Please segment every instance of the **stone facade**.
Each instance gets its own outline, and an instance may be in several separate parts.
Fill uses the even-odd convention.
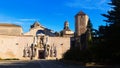
[[[31,46],[32,42],[33,44],[33,36],[21,36],[23,35],[19,36],[14,36],[4,35],[0,35],[0,48],[1,46],[0,51],[0,58],[4,59],[11,58],[25,59],[23,56],[23,51],[28,45],[28,47]]]
[[[60,58],[62,58],[62,56],[66,51],[70,49],[70,38],[60,37],[49,37],[48,40],[49,38],[48,44],[51,45],[51,48],[49,49],[54,48],[57,50],[56,56],[55,57],[59,59]],[[48,59],[50,56],[49,54]]]
[[[63,53],[65,53],[70,47],[70,38],[60,37],[55,37],[53,32],[49,29],[45,28],[46,27],[41,26],[39,22],[36,22],[32,25],[31,26],[30,31],[24,34],[22,34],[22,32],[20,31],[22,31],[21,27],[15,26],[16,25],[12,26],[11,26],[12,24],[7,25],[7,27],[1,24],[1,25],[0,29],[1,27],[0,43],[1,48],[0,51],[0,58],[5,59],[17,58],[18,59],[26,59],[24,60],[29,59],[57,59],[55,58],[59,59],[62,58]],[[2,32],[2,28],[5,29],[6,29],[6,34],[2,34],[5,32]],[[18,30],[17,32],[10,28],[14,28],[14,30]],[[11,34],[9,34],[9,32],[14,32]],[[14,33],[15,32],[17,33]]]
[[[70,49],[70,38],[58,37],[54,37],[44,36],[40,36],[40,35],[36,38],[40,40],[36,40],[36,44],[35,48],[36,50],[36,54],[35,58],[52,59],[58,59],[62,58],[62,55],[69,49]],[[68,42],[69,42],[69,43],[65,43]],[[44,39],[41,39],[42,38]]]

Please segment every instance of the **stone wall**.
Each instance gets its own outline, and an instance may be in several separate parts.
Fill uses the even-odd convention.
[[[25,59],[23,56],[23,51],[26,46],[31,46],[31,45],[33,42],[33,37],[31,36],[12,36],[4,35],[0,35],[0,58],[4,59],[8,58],[12,58]]]
[[[58,37],[49,37],[48,39],[48,43],[50,46],[51,47],[56,47],[57,53],[56,57],[54,57],[59,59],[63,57],[62,56],[69,48],[70,50],[70,38]]]

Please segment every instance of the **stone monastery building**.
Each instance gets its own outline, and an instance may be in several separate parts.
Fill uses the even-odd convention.
[[[25,60],[28,59],[58,59],[62,58],[62,56],[66,51],[70,49],[71,45],[71,37],[75,39],[79,39],[80,35],[86,32],[87,31],[86,26],[87,28],[88,18],[86,14],[84,14],[81,10],[75,17],[76,22],[75,23],[75,32],[74,32],[70,30],[68,21],[65,21],[63,30],[61,32],[57,33],[53,33],[52,30],[49,29],[44,27],[38,22],[37,21],[33,23],[30,27],[30,31],[26,33],[23,34],[22,27],[18,25],[12,24],[10,24],[0,23],[0,58],[3,59],[13,59],[13,58]],[[78,41],[74,44],[76,44],[80,41]],[[84,32],[81,32],[82,31]],[[77,38],[74,38],[75,37]]]

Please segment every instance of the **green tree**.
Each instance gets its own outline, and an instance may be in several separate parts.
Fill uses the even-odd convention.
[[[108,12],[107,14],[101,14],[108,19],[104,20],[107,24],[108,25],[104,30],[103,28],[102,33],[104,31],[103,35],[105,43],[104,44],[106,48],[106,53],[108,57],[109,61],[120,62],[120,57],[119,59],[120,55],[120,42],[119,44],[120,38],[120,0],[111,0],[111,3],[107,3],[113,7],[110,8],[113,8],[109,11]],[[105,48],[104,49],[105,51]]]
[[[92,46],[92,31],[93,27],[90,19],[89,18],[88,22],[86,34],[87,34],[87,39],[86,40],[87,42],[86,43],[88,48]]]

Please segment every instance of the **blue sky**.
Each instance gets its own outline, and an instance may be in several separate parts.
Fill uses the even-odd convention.
[[[82,10],[84,12],[88,15],[91,20],[92,24],[93,24],[93,28],[98,29],[98,26],[103,25],[105,25],[105,22],[102,21],[105,19],[107,19],[100,15],[102,14],[106,14],[109,9],[110,11],[110,7],[107,3],[111,1],[109,0],[0,0],[0,23],[10,23],[20,25],[22,26],[24,32],[28,32],[30,28],[30,24],[31,26],[35,21],[39,21],[41,25],[45,26],[46,27],[55,31],[61,31],[63,28],[64,23],[66,20],[68,21],[70,25],[70,29],[74,31],[75,18],[74,17],[78,12]]]

